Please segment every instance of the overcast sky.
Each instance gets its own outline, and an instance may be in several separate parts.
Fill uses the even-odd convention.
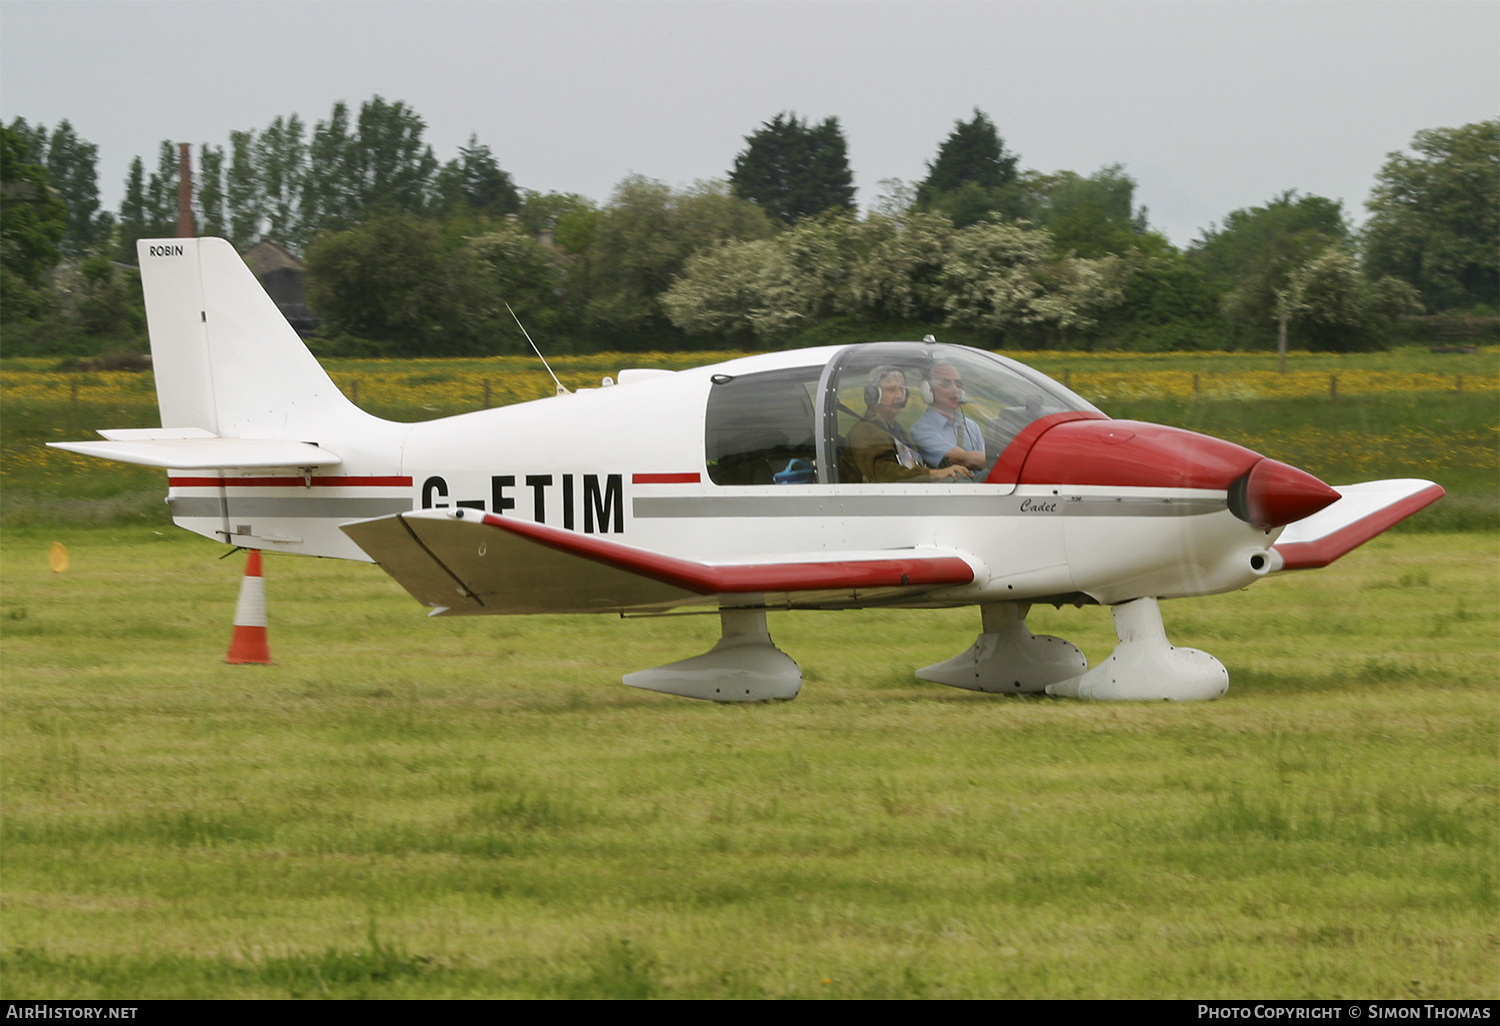
[[[1482,2],[998,2],[614,0],[610,2],[397,2],[286,0],[172,2],[0,0],[0,117],[54,125],[64,118],[98,148],[104,204],[117,208],[129,162],[139,154],[151,168],[161,139],[223,145],[232,129],[263,128],[274,116],[298,113],[311,128],[341,98],[354,108],[374,94],[404,101],[427,121],[427,139],[444,162],[475,132],[522,188],[580,193],[603,202],[620,179],[634,172],[678,186],[726,175],[748,134],[781,111],[842,121],[862,206],[877,198],[881,178],[920,180],[951,127],[977,107],[989,114],[1022,167],[1087,173],[1117,162],[1137,181],[1152,224],[1183,246],[1234,209],[1261,204],[1288,189],[1340,199],[1356,221],[1387,153],[1406,147],[1415,131],[1500,117],[1500,3]]]

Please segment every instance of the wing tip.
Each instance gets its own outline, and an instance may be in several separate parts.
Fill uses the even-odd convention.
[[[1326,566],[1445,496],[1446,490],[1434,482],[1422,482],[1425,486],[1321,537],[1302,541],[1283,542],[1273,545],[1274,551],[1281,557],[1283,570],[1318,569]]]

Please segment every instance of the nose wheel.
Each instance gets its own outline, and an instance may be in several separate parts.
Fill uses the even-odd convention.
[[[1119,643],[1107,660],[1081,674],[1045,687],[1048,695],[1101,700],[1153,700],[1192,701],[1214,699],[1227,692],[1228,672],[1216,658],[1198,649],[1172,647],[1165,633],[1157,598],[1142,598],[1111,607]]]

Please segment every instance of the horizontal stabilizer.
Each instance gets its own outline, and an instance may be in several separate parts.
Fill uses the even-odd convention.
[[[967,584],[976,576],[969,562],[950,552],[917,549],[837,554],[837,558],[705,564],[664,555],[601,538],[508,517],[460,510],[416,512],[343,525],[341,529],[423,604],[450,613],[546,613],[646,610],[710,601],[720,596],[922,589]]]
[[[341,464],[342,458],[311,443],[270,439],[224,438],[191,429],[120,429],[100,432],[113,440],[98,442],[89,441],[46,443],[51,447],[91,456],[140,465],[173,469],[234,468],[325,467]]]
[[[1429,481],[1417,479],[1395,479],[1335,487],[1341,498],[1315,514],[1287,526],[1272,548],[1281,558],[1284,570],[1310,569],[1323,567],[1441,498],[1445,493],[1442,487]]]

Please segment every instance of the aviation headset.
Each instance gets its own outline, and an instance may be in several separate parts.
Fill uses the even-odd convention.
[[[904,389],[908,373],[906,369],[899,366],[887,364],[878,366],[869,372],[864,390],[864,401],[867,406],[872,407],[880,404],[881,396],[881,383],[883,379],[892,374],[901,374]]]
[[[937,366],[954,366],[944,361],[933,364],[928,376],[924,377],[919,383],[918,392],[924,403],[930,407],[934,402],[933,385],[930,376]],[[966,387],[961,381],[958,386],[960,392],[966,392]],[[967,400],[960,398],[961,403]]]

